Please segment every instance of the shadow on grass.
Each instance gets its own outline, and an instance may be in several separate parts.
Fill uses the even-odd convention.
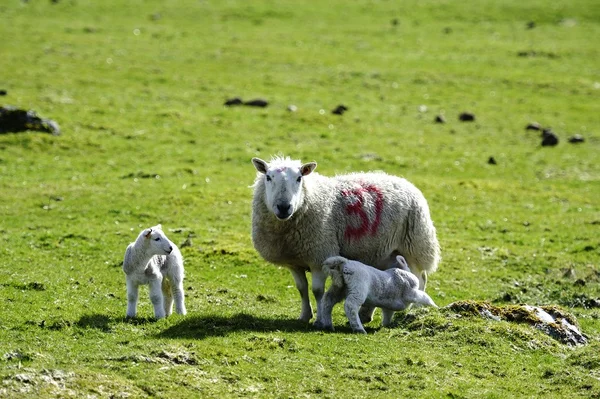
[[[81,316],[79,320],[74,324],[78,327],[83,328],[91,328],[106,332],[111,332],[112,330],[110,324],[116,322],[127,323],[135,325],[142,325],[156,322],[156,319],[151,317],[142,317],[130,318],[124,317],[116,318],[101,314],[90,314]]]
[[[265,332],[297,332],[316,333],[321,332],[310,324],[294,319],[279,319],[258,317],[243,313],[238,314],[226,317],[212,315],[187,317],[176,325],[168,328],[156,336],[163,338],[177,338],[200,339],[212,336],[224,336],[230,333],[242,331]],[[351,332],[350,328],[336,328],[336,332],[346,333]]]

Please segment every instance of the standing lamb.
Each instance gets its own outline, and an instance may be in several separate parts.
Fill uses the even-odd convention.
[[[135,242],[130,243],[126,250],[123,265],[123,269],[126,275],[127,294],[128,302],[126,317],[135,317],[137,313],[138,291],[140,285],[149,285],[150,299],[153,305],[155,318],[159,319],[171,314],[174,300],[177,313],[185,315],[186,311],[184,301],[183,282],[184,274],[183,259],[178,247],[167,238],[160,224],[144,230],[140,233]]]
[[[419,289],[419,280],[410,270],[404,258],[398,254],[396,258],[399,267],[382,271],[357,261],[352,261],[340,256],[328,258],[324,263],[332,278],[332,283],[327,293],[330,300],[325,302],[323,306],[323,311],[326,318],[331,316],[333,305],[345,298],[345,312],[353,332],[367,334],[359,318],[359,309],[363,304],[382,308],[383,315],[382,326],[389,326],[395,311],[404,310],[409,304],[414,303],[437,307],[429,295]],[[331,320],[323,320],[327,328],[334,329]]]
[[[321,306],[327,274],[322,267],[324,261],[331,256],[343,256],[383,270],[393,266],[397,255],[402,254],[407,260],[412,272],[419,278],[419,288],[425,290],[427,274],[436,271],[440,258],[440,251],[435,228],[431,219],[427,202],[420,190],[404,179],[381,172],[355,173],[333,177],[326,177],[313,172],[317,166],[316,162],[303,163],[289,158],[275,157],[269,163],[254,157],[252,161],[258,173],[254,185],[252,220],[252,239],[255,248],[264,259],[275,264],[286,266],[291,272],[302,299],[301,320],[308,322],[313,315],[308,294],[307,270],[312,273],[312,290],[317,303],[316,328],[327,328]],[[370,322],[374,308],[365,306],[361,311],[361,320]]]

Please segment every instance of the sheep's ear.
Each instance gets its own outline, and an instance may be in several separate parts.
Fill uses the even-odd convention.
[[[146,239],[150,238],[152,231],[151,227],[150,229],[148,229],[146,230],[144,236],[145,234],[145,238],[148,238]]]
[[[301,166],[300,171],[302,176],[306,176],[313,172],[316,168],[317,167],[317,163],[315,162],[310,162]]]
[[[157,228],[155,229],[162,230],[162,226],[163,225],[159,224],[155,226]]]
[[[257,171],[263,174],[266,174],[268,167],[267,163],[263,160],[259,158],[255,157],[256,158],[252,158],[252,162]]]

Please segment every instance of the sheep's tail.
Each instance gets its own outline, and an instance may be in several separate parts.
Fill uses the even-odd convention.
[[[428,274],[435,272],[441,259],[440,248],[436,233],[436,229],[432,222],[427,204],[424,204],[408,212],[405,235],[404,244],[407,250],[403,255],[408,255],[411,259],[410,265],[415,266]],[[413,259],[416,264],[411,263]]]
[[[344,281],[342,273],[343,273],[343,266],[349,261],[345,258],[340,256],[334,256],[334,257],[327,258],[323,264],[325,271],[331,276],[332,280],[332,284],[338,286],[344,286]]]

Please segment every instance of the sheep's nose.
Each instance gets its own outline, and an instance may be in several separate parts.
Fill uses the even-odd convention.
[[[291,212],[291,204],[278,204],[276,207],[278,212],[277,216],[281,219],[285,219],[290,216]]]

